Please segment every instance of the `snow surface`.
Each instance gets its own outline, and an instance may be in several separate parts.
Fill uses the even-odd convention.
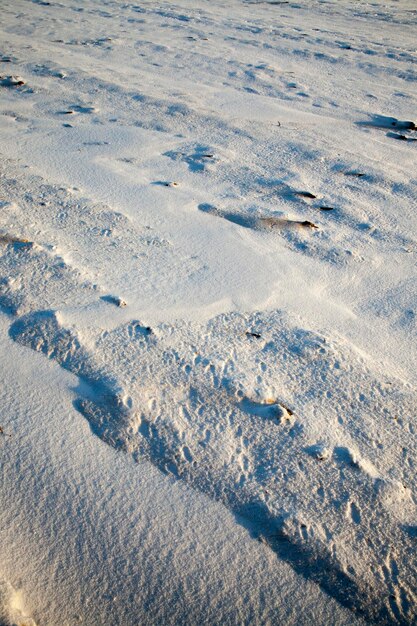
[[[0,624],[153,624],[158,623],[417,624],[416,517],[416,279],[416,9],[414,1],[383,2],[210,0],[136,3],[120,0],[13,1],[1,3],[0,112],[2,194],[0,199],[1,421],[2,488],[1,493]]]

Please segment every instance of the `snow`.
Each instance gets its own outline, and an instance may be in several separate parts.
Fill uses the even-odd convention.
[[[29,625],[28,614],[39,624],[110,624],[115,625],[169,623],[194,624],[198,622],[238,624],[250,620],[254,623],[313,623],[322,619],[344,625],[352,623],[350,612],[343,610],[315,584],[297,576],[289,565],[278,561],[266,546],[253,540],[224,507],[188,489],[185,484],[162,475],[149,463],[138,464],[91,435],[87,422],[73,407],[78,380],[43,357],[7,339],[8,318],[2,314],[1,325],[4,338],[1,354],[2,383],[1,404],[9,410],[6,415],[2,410],[2,426],[6,434],[1,441],[2,467],[2,489],[0,513],[1,547],[0,623]],[[13,604],[19,592],[20,616]]]
[[[299,2],[143,1],[100,0],[16,1],[2,8],[0,59],[0,113],[2,194],[0,208],[0,279],[2,391],[0,433],[3,473],[1,500],[0,624],[258,623],[307,624],[411,624],[417,619],[415,462],[416,456],[416,183],[415,5],[409,0],[392,3],[303,0]]]

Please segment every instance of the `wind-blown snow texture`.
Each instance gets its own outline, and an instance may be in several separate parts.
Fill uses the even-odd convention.
[[[209,1],[169,3],[103,1],[27,2],[3,3],[1,67],[2,200],[0,214],[0,306],[10,317],[9,335],[15,342],[45,355],[80,379],[74,405],[87,420],[93,433],[113,447],[155,467],[228,508],[236,520],[298,574],[319,586],[342,606],[372,624],[416,624],[416,367],[415,213],[416,199],[416,10],[413,2],[281,2]]]

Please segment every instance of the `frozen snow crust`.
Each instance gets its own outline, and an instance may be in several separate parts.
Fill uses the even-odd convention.
[[[126,3],[116,2],[20,2],[3,9],[11,43],[1,48],[1,104],[0,307],[9,317],[8,337],[19,345],[44,355],[79,379],[69,398],[100,440],[224,505],[244,528],[298,574],[321,589],[358,618],[374,624],[413,624],[416,620],[416,477],[415,226],[416,178],[411,176],[416,158],[414,31],[417,19],[413,3],[277,2]],[[11,586],[1,583],[0,623],[13,623]]]

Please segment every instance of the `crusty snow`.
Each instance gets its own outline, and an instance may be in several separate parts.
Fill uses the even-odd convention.
[[[414,1],[281,0],[143,0],[2,0],[0,30],[0,364],[2,375],[0,391],[0,626],[207,624],[380,625],[417,624],[416,403],[417,9]]]

